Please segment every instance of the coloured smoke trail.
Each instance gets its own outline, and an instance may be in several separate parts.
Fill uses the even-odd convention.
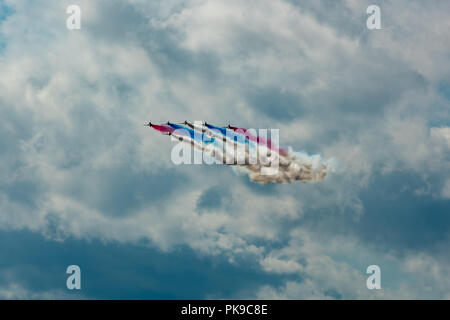
[[[247,174],[252,181],[264,184],[272,183],[291,183],[295,181],[314,182],[323,180],[334,167],[332,159],[324,159],[319,155],[310,156],[306,153],[293,151],[292,148],[280,148],[274,140],[278,140],[278,135],[271,135],[270,140],[263,135],[257,134],[256,130],[233,127],[218,127],[210,124],[199,122],[190,123],[186,121],[182,124],[169,123],[162,125],[155,125],[150,123],[146,125],[163,134],[171,136],[174,140],[180,142],[185,153],[186,147],[195,149],[207,156],[205,162],[209,164],[215,163],[231,166],[237,174]]]

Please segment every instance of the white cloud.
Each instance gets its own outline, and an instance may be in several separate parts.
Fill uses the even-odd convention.
[[[450,180],[447,180],[441,192],[441,196],[445,199],[450,199]]]
[[[71,300],[76,299],[87,299],[81,295],[76,295],[70,294],[62,290],[58,290],[38,291],[28,289],[24,287],[17,283],[9,283],[5,286],[0,286],[0,299],[7,300],[60,300],[67,299]]]
[[[437,142],[435,143],[440,143],[449,148],[450,148],[450,128],[448,127],[439,127],[441,128],[431,127],[430,130],[431,137]]]

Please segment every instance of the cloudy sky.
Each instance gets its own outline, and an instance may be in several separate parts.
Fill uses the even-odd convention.
[[[154,1],[140,0],[52,1],[0,0],[0,298],[108,298],[119,299],[229,298],[346,299],[427,298],[450,299],[450,1],[441,0],[418,1],[296,0],[176,0]],[[338,160],[338,170],[321,182],[313,184],[258,185],[222,166],[175,165],[170,161],[171,141],[142,126],[146,122],[182,121],[186,119],[256,128],[280,128],[280,144]],[[66,289],[66,266],[79,264],[82,274],[82,289],[74,292]],[[366,267],[376,264],[381,268],[381,290],[366,289]],[[67,7],[73,3],[81,7],[81,30],[66,29]],[[366,8],[371,4],[380,5],[382,30],[368,30]]]

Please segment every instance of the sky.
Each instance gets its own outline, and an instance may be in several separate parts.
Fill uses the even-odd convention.
[[[156,1],[139,0],[53,1],[0,0],[0,299],[450,299],[450,42],[450,2],[443,0],[418,1],[294,0],[178,0]],[[337,169],[321,182],[259,185],[221,165],[174,165],[170,158],[172,142],[142,125],[150,120],[155,123],[203,120],[219,125],[279,129],[280,143],[293,149],[336,159]],[[366,8],[373,3],[381,8],[381,30],[368,30]],[[66,285],[68,265],[80,266],[82,290],[69,290]],[[81,30],[67,29],[67,6],[74,4],[81,8]],[[366,268],[377,264],[381,271],[381,289],[368,290]]]

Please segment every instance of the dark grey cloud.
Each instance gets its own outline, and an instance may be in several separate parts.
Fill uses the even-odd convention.
[[[298,93],[284,92],[279,88],[255,88],[247,91],[249,105],[255,109],[255,111],[265,114],[273,119],[284,121],[291,120],[305,115],[305,111],[302,105],[302,98]]]
[[[450,204],[449,200],[440,199],[435,196],[441,185],[436,182],[437,177],[429,177],[425,179],[414,172],[405,170],[384,174],[375,175],[367,187],[363,188],[358,195],[363,206],[363,215],[357,216],[350,211],[332,211],[327,207],[322,209],[309,211],[301,222],[319,233],[350,234],[357,236],[359,240],[375,250],[379,250],[404,255],[413,252],[419,253],[423,252],[434,253],[441,252],[443,242],[447,242],[450,236],[450,219],[446,213]],[[431,186],[435,186],[437,190],[426,190]]]
[[[213,209],[217,209],[222,207],[226,205],[227,200],[230,201],[230,195],[228,189],[224,188],[224,187],[219,185],[219,186],[212,187],[202,193],[197,202],[197,206],[200,211],[204,210]]]
[[[280,275],[269,277],[250,264],[245,268],[232,265],[222,258],[218,258],[213,261],[199,256],[189,248],[183,247],[168,253],[163,253],[156,249],[144,244],[126,245],[113,243],[107,244],[96,241],[86,242],[68,238],[63,242],[49,241],[34,233],[23,231],[0,231],[0,246],[2,254],[8,259],[1,259],[0,266],[2,273],[0,277],[0,285],[5,286],[12,281],[30,292],[64,292],[68,298],[121,299],[125,298],[130,299],[202,299],[210,296],[231,296],[238,291],[255,289],[262,279],[276,285],[281,279]],[[81,267],[82,291],[71,291],[66,289],[66,269],[71,263]]]
[[[161,170],[157,173],[149,173],[144,171],[138,172],[133,171],[130,167],[124,166],[125,167],[119,168],[84,171],[82,176],[78,179],[74,179],[67,188],[68,195],[89,206],[98,210],[108,216],[113,217],[124,217],[149,204],[156,205],[168,200],[188,182],[185,176],[175,173],[171,170]],[[98,193],[92,196],[92,192],[98,189]]]

